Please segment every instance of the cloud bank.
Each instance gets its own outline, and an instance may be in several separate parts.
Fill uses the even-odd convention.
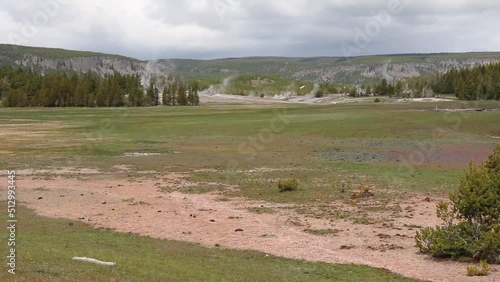
[[[484,51],[500,51],[500,42],[497,29],[500,24],[500,2],[493,0],[421,0],[349,0],[277,0],[271,1],[255,0],[251,1],[235,0],[163,0],[159,1],[99,0],[22,0],[18,1],[0,0],[0,42],[34,46],[52,47],[113,53],[144,59],[169,58],[184,58],[205,59],[225,57],[258,56],[340,56],[380,54]]]

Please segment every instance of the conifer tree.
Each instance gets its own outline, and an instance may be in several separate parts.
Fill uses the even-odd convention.
[[[178,88],[177,95],[177,104],[183,106],[187,105],[188,103],[186,92],[186,90],[185,86],[181,83]]]

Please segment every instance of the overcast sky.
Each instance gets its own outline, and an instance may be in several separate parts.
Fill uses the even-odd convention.
[[[22,45],[52,47],[120,54],[141,59],[176,58],[208,59],[226,57],[259,56],[348,56],[375,54],[485,51],[500,51],[500,1],[495,0],[279,0],[67,0],[0,0],[0,43],[12,43]]]

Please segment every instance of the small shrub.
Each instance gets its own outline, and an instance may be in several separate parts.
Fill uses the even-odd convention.
[[[372,184],[368,178],[365,178],[365,181],[362,183],[358,184],[358,186],[359,192],[353,192],[351,196],[351,199],[356,200],[356,199],[373,197],[374,195],[371,191],[375,186],[376,185]]]
[[[248,210],[248,211],[259,214],[271,214],[277,212],[274,209],[265,207],[251,207],[246,209]]]
[[[359,218],[354,218],[353,221],[354,224],[367,225],[373,224],[373,222],[369,221],[371,220],[365,217],[361,217]]]
[[[486,276],[490,273],[491,269],[491,267],[487,262],[486,260],[481,260],[480,265],[480,267],[467,267],[467,275],[470,276]]]
[[[319,236],[332,235],[334,235],[340,233],[341,231],[337,229],[304,229],[304,232]]]
[[[442,202],[437,205],[437,217],[444,221],[442,225],[435,228],[425,228],[417,232],[415,239],[417,247],[424,253],[429,253],[436,257],[450,257],[454,259],[470,258],[476,260],[483,260],[494,263],[500,263],[500,145],[496,145],[493,153],[484,164],[476,166],[471,164],[462,179],[456,192],[450,194],[451,204]]]
[[[378,98],[375,98],[374,102],[377,103],[383,102]]]
[[[283,181],[280,180],[278,184],[278,188],[280,192],[287,192],[296,191],[298,188],[298,181],[294,178],[290,178]]]

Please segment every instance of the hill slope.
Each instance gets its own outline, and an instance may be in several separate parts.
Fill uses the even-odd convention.
[[[145,63],[135,59],[122,56],[91,52],[73,51],[61,49],[30,47],[0,44],[0,66],[4,65],[25,66],[41,72],[51,72],[60,71],[81,73],[91,71],[102,75],[107,74],[112,74],[115,70],[123,74],[135,74],[144,72]]]
[[[383,78],[394,80],[448,71],[452,68],[461,68],[487,64],[500,61],[500,53],[458,53],[454,54],[431,54],[368,56],[351,58],[335,57],[295,58],[273,57],[257,57],[210,60],[206,61],[196,60],[160,60],[156,62],[164,68],[177,71],[187,77],[197,78],[202,77],[226,77],[232,74],[270,74],[319,82],[330,82],[362,84],[368,82],[379,81]]]
[[[354,57],[354,58],[336,57],[293,58],[277,57],[261,57],[231,58],[211,60],[167,59],[146,62],[123,56],[58,49],[27,47],[0,44],[0,65],[28,66],[36,70],[46,72],[60,71],[73,72],[84,72],[91,71],[103,74],[107,74],[117,71],[124,74],[162,73],[177,73],[189,79],[220,79],[239,74],[266,74],[279,75],[284,77],[322,82],[353,83],[360,84],[377,81],[386,78],[390,80],[406,78],[447,71],[452,68],[460,68],[486,64],[494,62],[500,62],[500,52],[478,53],[420,54],[373,56]]]

